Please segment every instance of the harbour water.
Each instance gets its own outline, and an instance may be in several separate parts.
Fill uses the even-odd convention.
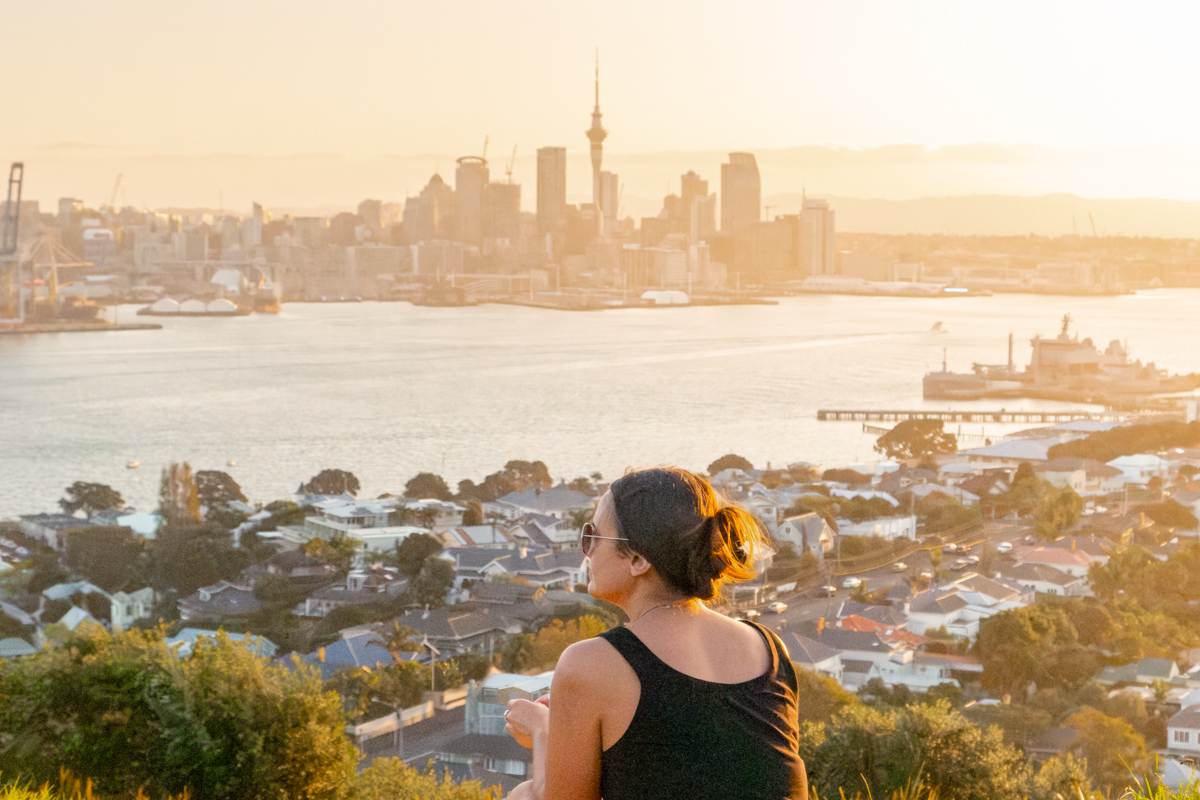
[[[878,458],[860,423],[817,422],[817,407],[966,407],[973,404],[922,401],[921,375],[940,365],[945,347],[951,369],[969,370],[972,361],[1002,363],[1010,330],[1017,336],[1017,366],[1026,364],[1032,334],[1056,335],[1062,314],[1070,311],[1076,331],[1105,345],[1111,338],[1127,340],[1132,356],[1178,371],[1200,371],[1200,291],[1196,290],[1156,290],[1123,297],[1088,298],[1015,295],[945,299],[808,296],[782,299],[778,305],[620,310],[579,314],[499,305],[464,308],[415,307],[405,303],[287,304],[280,315],[220,319],[163,319],[163,330],[0,337],[0,518],[53,509],[65,486],[76,480],[108,482],[140,509],[155,505],[160,469],[173,460],[188,460],[195,469],[226,469],[255,501],[287,496],[299,482],[327,466],[349,469],[361,478],[364,496],[398,491],[416,471],[438,471],[453,485],[462,478],[480,479],[512,458],[542,459],[556,476],[568,478],[598,470],[612,477],[629,466],[671,462],[702,469],[719,454],[738,451],[759,465],[804,461],[839,465]],[[117,321],[136,321],[135,307],[120,307]],[[1022,401],[1008,407],[1051,407],[1046,402]],[[939,320],[946,333],[930,332]]]

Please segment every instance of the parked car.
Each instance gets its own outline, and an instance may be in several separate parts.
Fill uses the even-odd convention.
[[[946,545],[942,547],[943,552],[953,554],[959,552],[959,545],[952,543]]]
[[[844,579],[841,584],[842,588],[851,590],[859,588],[863,583],[861,579],[853,576],[851,576]]]
[[[1000,542],[996,545],[996,549],[997,553],[1002,554],[1007,554],[1011,553],[1014,549],[1012,543],[1006,541]]]
[[[908,565],[904,561],[899,561],[892,564],[890,568],[893,572],[899,573],[904,572],[908,569]]]
[[[970,555],[964,559],[968,564],[973,566],[979,564],[981,560],[979,556],[975,555]]]
[[[923,571],[919,574],[919,578],[926,581],[932,581],[934,577],[933,573],[930,571]]]
[[[965,559],[960,558],[955,560],[952,564],[951,567],[952,570],[959,571],[964,570],[970,563]]]
[[[747,609],[743,612],[746,619],[755,619],[761,616],[761,613],[755,609]]]
[[[818,591],[819,595],[827,597],[831,597],[835,595],[837,591],[837,587],[833,585],[825,585],[820,587]]]
[[[787,611],[788,605],[781,601],[777,601],[770,603],[767,607],[768,611],[775,614],[781,614]]]

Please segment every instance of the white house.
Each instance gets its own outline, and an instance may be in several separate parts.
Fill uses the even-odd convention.
[[[1032,564],[1046,566],[1073,576],[1086,578],[1093,559],[1086,553],[1074,550],[1045,546],[1017,547],[1013,555],[1016,564]]]
[[[1145,485],[1154,477],[1158,477],[1165,481],[1170,478],[1170,463],[1165,459],[1153,454],[1136,454],[1118,457],[1106,463],[1122,472],[1125,483]]]
[[[856,523],[846,519],[838,519],[838,534],[844,536],[874,536],[889,539],[916,539],[917,523],[916,515],[901,515],[873,519]]]
[[[774,537],[777,541],[790,543],[798,554],[810,552],[820,559],[832,549],[836,533],[821,516],[812,512],[787,518],[774,530]]]
[[[1001,574],[1007,579],[1040,594],[1077,597],[1092,594],[1086,578],[1058,570],[1043,564],[1024,563],[1002,569]]]
[[[1006,610],[1027,606],[1034,601],[1034,593],[1031,589],[1000,579],[989,578],[970,572],[948,584],[935,587],[920,593],[907,602],[905,610],[909,619],[907,630],[922,635],[929,630],[943,628],[952,635],[974,641],[978,633],[980,620]]]
[[[781,637],[792,661],[798,666],[829,676],[841,683],[843,678],[843,665],[839,651],[825,644],[794,632],[790,632]]]
[[[112,630],[117,631],[125,630],[138,620],[151,618],[156,595],[152,588],[147,586],[135,591],[127,592],[121,591],[110,593],[86,580],[56,584],[43,590],[42,594],[46,599],[70,601],[74,596],[96,594],[106,599],[109,606],[109,623]]]
[[[1182,709],[1170,718],[1167,723],[1167,750],[1169,754],[1191,756],[1195,757],[1200,756],[1200,705],[1192,705]]]

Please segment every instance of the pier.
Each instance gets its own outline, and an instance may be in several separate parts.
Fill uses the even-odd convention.
[[[821,421],[885,421],[898,422],[908,420],[937,420],[945,422],[1000,423],[1053,423],[1079,420],[1120,421],[1129,415],[1118,411],[1064,410],[963,410],[955,409],[945,410],[845,409],[818,409],[816,418]]]

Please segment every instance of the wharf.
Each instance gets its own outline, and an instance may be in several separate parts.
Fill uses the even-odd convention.
[[[23,335],[43,333],[107,332],[120,331],[149,330],[160,330],[163,325],[152,323],[117,323],[59,322],[44,322],[42,323],[29,323],[13,326],[0,326],[0,335]]]
[[[1034,423],[1053,423],[1080,420],[1119,421],[1126,418],[1128,414],[1116,411],[1066,410],[987,410],[967,409],[929,410],[921,409],[907,410],[885,409],[818,409],[816,418],[821,421],[880,421],[937,420],[947,422]]]

